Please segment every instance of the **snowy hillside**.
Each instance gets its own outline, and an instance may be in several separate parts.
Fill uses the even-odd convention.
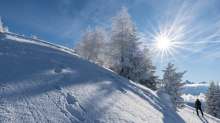
[[[86,122],[91,123],[103,123],[108,122],[121,123],[125,122],[146,123],[205,123],[203,122],[215,123],[220,122],[219,120],[205,113],[205,118],[199,117],[193,114],[194,109],[188,106],[177,113],[172,110],[165,98],[160,98],[163,94],[152,91],[138,84],[133,82],[95,64],[89,62],[74,54],[74,52],[67,48],[42,41],[25,37],[12,34],[0,33],[0,116],[0,122],[5,123],[39,122],[66,123]]]

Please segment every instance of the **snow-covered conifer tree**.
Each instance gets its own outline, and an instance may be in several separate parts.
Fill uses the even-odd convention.
[[[106,55],[108,44],[107,39],[108,41],[108,38],[107,33],[103,27],[96,26],[95,31],[93,37],[94,44],[93,47],[94,60],[93,61],[99,65],[101,66],[105,66],[106,59],[108,59]]]
[[[220,118],[220,91],[218,82],[215,84],[213,80],[212,80],[210,84],[210,86],[207,93],[206,94],[206,99],[205,112],[206,112],[211,115],[215,117]]]
[[[219,97],[220,97],[219,93],[220,95],[219,90],[220,92],[219,87],[218,81],[215,86],[215,89],[213,90],[215,90],[213,98],[214,109],[213,112],[215,117],[217,117],[220,112],[218,111],[220,111],[220,107],[218,106],[220,106],[220,102],[218,101],[220,101]]]
[[[4,32],[7,32],[8,34],[9,30],[9,29],[6,25],[4,28]]]
[[[65,43],[65,47],[68,47],[67,43],[66,45]]]
[[[174,64],[168,63],[168,68],[167,66],[166,70],[162,70],[164,73],[162,82],[163,86],[161,89],[165,91],[172,96],[172,99],[171,100],[173,104],[172,107],[175,111],[179,110],[176,108],[183,108],[185,103],[182,97],[180,96],[184,94],[184,92],[182,92],[186,89],[184,88],[180,88],[186,84],[187,83],[181,83],[182,79],[181,79],[183,76],[187,71],[181,72],[176,72],[176,68],[173,68]]]
[[[153,64],[152,59],[152,54],[149,53],[149,47],[148,49],[146,45],[145,45],[143,50],[142,53],[143,60],[141,62],[138,66],[140,70],[139,77],[140,75],[139,80],[139,82],[142,84],[146,85],[149,88],[153,90],[157,90],[156,85],[157,85],[157,81],[155,80],[160,76],[155,76],[153,75],[156,71],[155,72],[156,68]]]
[[[219,84],[217,80],[217,86],[216,84],[217,90],[217,99],[216,103],[217,101],[217,105],[216,109],[218,109],[216,113],[217,116],[216,117],[220,119],[220,93]]]
[[[214,116],[214,112],[213,112],[215,107],[214,106],[214,102],[213,104],[215,92],[215,85],[213,80],[212,82],[211,80],[210,85],[208,89],[206,94],[204,95],[206,96],[205,99],[206,100],[205,103],[205,112],[213,116]]]
[[[88,60],[90,60],[88,56],[88,48],[87,48],[89,44],[90,41],[91,43],[92,38],[92,34],[93,34],[91,29],[90,26],[90,24],[88,28],[87,28],[85,33],[82,33],[82,37],[81,35],[82,39],[80,41],[76,43],[75,49],[74,49],[77,53],[78,54],[84,58]]]
[[[137,40],[139,40],[137,32],[138,31],[134,23],[130,20],[130,16],[127,10],[123,5],[121,11],[117,12],[117,16],[113,18],[113,22],[111,24],[112,30],[111,28],[110,35],[111,35],[110,40],[110,45],[111,53],[108,54],[112,54],[114,61],[115,61],[113,66],[114,72],[115,70],[118,74],[123,76],[129,79],[136,80],[138,81],[138,77],[136,75],[141,72],[140,71],[139,67],[136,66],[136,63],[138,59],[133,57],[133,50],[139,46],[142,43]]]
[[[1,16],[0,18],[0,32],[3,32],[3,23],[1,21]]]
[[[107,42],[107,34],[104,28],[97,26],[96,27],[94,34],[90,26],[86,29],[86,32],[82,34],[82,38],[76,45],[75,50],[77,53],[78,54],[84,58],[92,62],[99,64],[101,67],[104,63],[103,64],[104,57],[104,52],[106,47],[105,46]]]

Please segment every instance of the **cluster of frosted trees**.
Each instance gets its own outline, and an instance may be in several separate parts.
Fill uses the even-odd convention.
[[[205,104],[205,112],[215,117],[220,118],[220,92],[219,85],[218,81],[217,83],[214,83],[214,81],[211,81],[210,84],[210,86],[207,91],[205,99],[206,99]]]
[[[156,68],[153,64],[152,59],[152,54],[150,54],[149,48],[145,45],[142,51],[139,47],[142,42],[139,41],[138,32],[137,28],[134,23],[130,20],[130,16],[125,7],[123,6],[121,10],[117,12],[117,16],[113,18],[111,25],[111,29],[108,34],[103,27],[96,26],[94,32],[89,26],[86,30],[86,32],[82,34],[82,39],[76,44],[75,51],[84,58],[101,66],[109,68],[113,70],[120,75],[132,80],[137,81],[142,84],[153,90],[157,90],[156,89],[157,82],[156,81],[158,77],[154,75]],[[174,69],[172,75],[167,76],[168,78],[164,78],[164,80],[169,78],[171,80],[167,81],[163,81],[164,85],[166,91],[170,90],[168,93],[174,97],[173,99],[174,107],[180,107],[183,105],[181,96],[183,89],[178,89],[184,85],[181,83],[181,77],[186,72],[180,73],[176,73]]]
[[[77,54],[90,61],[104,67],[111,69],[120,75],[129,79],[140,82],[142,84],[153,90],[156,90],[156,80],[158,77],[154,75],[156,67],[152,65],[151,54],[149,53],[149,49],[145,46],[142,51],[139,47],[142,42],[139,41],[138,32],[137,28],[134,23],[130,20],[130,16],[125,7],[123,6],[121,10],[117,12],[117,16],[113,18],[111,25],[111,29],[108,33],[103,27],[96,26],[94,32],[89,26],[86,30],[86,32],[82,34],[82,38],[76,45],[75,50]]]
[[[7,32],[8,34],[9,31],[9,29],[6,25],[3,29],[3,23],[1,21],[1,16],[0,19],[0,32]]]
[[[149,50],[146,44],[142,50],[138,47],[143,43],[139,41],[137,26],[136,28],[135,23],[130,20],[130,16],[125,7],[123,5],[121,10],[117,12],[117,16],[113,18],[111,25],[111,30],[107,33],[103,27],[96,26],[94,32],[89,26],[86,30],[86,32],[82,34],[81,40],[77,43],[75,48],[75,52],[84,58],[92,62],[104,67],[111,69],[120,75],[127,78],[140,83],[153,90],[157,90],[158,76],[154,75],[156,68],[153,64],[152,59],[152,55]],[[169,63],[167,68],[164,72],[164,77],[161,84],[164,85],[160,88],[165,91],[172,96],[173,109],[177,112],[177,108],[181,108],[185,104],[183,98],[179,97],[183,94],[183,90],[185,90],[180,88],[186,83],[180,83],[184,73],[187,71],[180,73],[175,72],[176,69],[172,68],[174,64]]]

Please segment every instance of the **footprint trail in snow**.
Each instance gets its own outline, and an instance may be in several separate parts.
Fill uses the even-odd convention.
[[[72,116],[76,118],[80,121],[83,121],[84,122],[88,119],[85,112],[83,110],[80,105],[74,97],[75,96],[70,95],[72,94],[67,93],[67,99],[66,97],[67,101],[67,104],[65,104],[66,109]]]

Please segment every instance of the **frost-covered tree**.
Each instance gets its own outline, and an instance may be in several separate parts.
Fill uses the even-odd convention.
[[[32,35],[31,36],[32,39],[37,39],[37,37]]]
[[[94,54],[95,55],[94,58],[95,58],[94,61],[96,63],[101,66],[106,66],[105,63],[108,58],[106,55],[106,54],[108,47],[108,37],[107,33],[103,27],[96,26],[95,31],[93,36],[94,46],[94,50],[93,48]]]
[[[139,81],[142,85],[143,84],[149,88],[153,90],[157,90],[157,87],[156,87],[158,83],[156,80],[159,76],[156,76],[154,75],[156,68],[153,64],[152,59],[152,54],[150,54],[150,52],[149,48],[145,45],[141,55],[142,58],[143,56],[143,58],[138,66],[140,71],[139,76]]]
[[[9,30],[9,29],[6,25],[4,28],[4,32],[7,32],[8,34]]]
[[[185,104],[185,103],[182,97],[181,97],[184,93],[183,91],[187,88],[180,88],[182,87],[187,83],[181,83],[182,79],[181,79],[183,76],[187,71],[181,72],[176,72],[176,68],[173,68],[174,64],[168,63],[168,68],[167,66],[166,70],[162,70],[164,73],[162,82],[163,86],[161,89],[167,92],[167,93],[171,95],[172,107],[175,111],[178,111],[178,108],[183,108]]]
[[[209,91],[206,94],[206,98],[205,98],[206,100],[205,105],[206,103],[205,108],[205,112],[215,117],[216,117],[220,118],[220,91],[218,81],[216,85],[213,80],[210,82],[210,86],[207,91]]]
[[[213,103],[216,90],[215,92],[215,85],[213,80],[212,82],[211,80],[210,85],[208,89],[206,94],[204,95],[206,96],[205,99],[206,100],[205,103],[205,109],[204,109],[206,113],[210,114],[210,115],[214,116],[214,112],[213,112],[215,108],[214,103]]]
[[[220,97],[219,93],[220,95],[219,91],[220,93],[218,81],[215,86],[215,92],[213,98],[214,107],[214,111],[213,112],[215,117],[217,117],[219,115],[220,111],[220,107],[218,106],[220,106],[220,102],[218,101],[220,101],[219,97]]]
[[[134,49],[138,47],[138,46],[142,43],[137,40],[139,40],[137,32],[138,32],[137,28],[134,23],[130,20],[130,16],[127,10],[123,5],[121,11],[117,12],[117,16],[113,18],[113,20],[111,24],[110,39],[110,48],[111,52],[110,53],[114,62],[113,66],[114,72],[115,70],[118,74],[123,76],[129,79],[136,80],[138,81],[139,78],[136,75],[142,72],[141,71],[137,65],[138,59],[134,57],[133,58],[133,53]]]
[[[75,49],[75,50],[79,55],[88,60],[90,60],[89,57],[90,59],[90,54],[88,53],[91,53],[87,51],[91,50],[87,48],[89,48],[89,43],[92,42],[92,37],[93,33],[90,27],[90,25],[86,30],[86,32],[81,34],[83,35],[81,37],[83,38],[78,42],[77,43]]]
[[[216,108],[217,109],[216,113],[216,117],[220,119],[220,93],[219,84],[217,80],[217,86],[216,84],[217,89],[216,87],[217,92],[216,90],[217,95],[216,93],[217,97],[216,104],[217,105]]]
[[[92,47],[90,46],[89,46],[93,39],[92,40],[93,36],[92,38],[93,33],[91,27],[90,29],[90,24],[88,28],[87,28],[85,33],[82,33],[81,37],[83,38],[78,42],[76,43],[75,50],[77,53],[78,54],[84,58],[88,60],[90,60],[91,56],[90,53],[92,53],[88,51],[91,49],[88,49]]]
[[[1,16],[0,18],[0,32],[3,32],[3,23],[1,21]]]
[[[104,64],[104,60],[105,56],[104,54],[107,43],[107,34],[104,28],[102,27],[96,26],[95,31],[94,33],[91,28],[90,29],[90,25],[86,30],[86,32],[82,34],[82,38],[76,45],[75,50],[77,53],[78,54],[84,58],[92,62],[96,63],[101,66]]]
[[[65,45],[66,49],[68,46],[66,43]]]

